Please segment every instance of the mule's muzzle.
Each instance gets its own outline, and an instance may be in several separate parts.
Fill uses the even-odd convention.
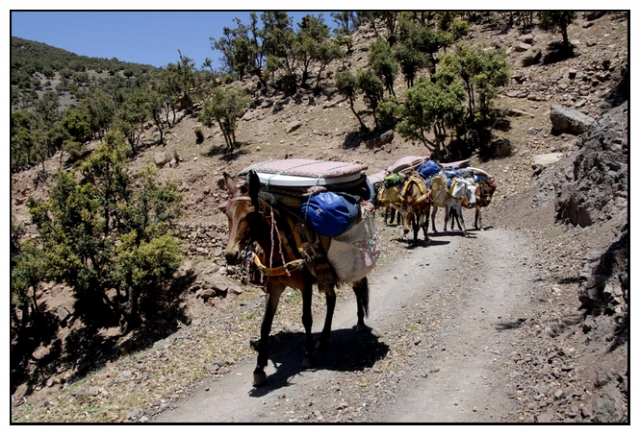
[[[238,250],[227,250],[225,253],[225,258],[228,264],[231,265],[237,265],[241,262],[242,258],[241,252]]]

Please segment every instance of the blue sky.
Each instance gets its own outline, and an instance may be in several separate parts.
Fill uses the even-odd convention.
[[[91,11],[87,10],[69,11],[20,11],[12,10],[11,15],[11,35],[34,41],[41,42],[80,55],[110,59],[114,57],[122,61],[153,65],[157,67],[162,67],[180,60],[178,50],[193,60],[199,69],[207,56],[217,65],[221,54],[211,48],[210,37],[221,38],[223,26],[234,27],[233,18],[238,17],[245,24],[249,24],[249,11]],[[333,25],[329,11],[301,11],[288,13],[294,17],[295,29],[303,16],[309,13],[316,15],[322,13],[326,24]]]

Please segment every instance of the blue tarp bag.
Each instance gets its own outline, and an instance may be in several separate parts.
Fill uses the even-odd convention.
[[[462,176],[458,170],[452,169],[450,170],[446,170],[444,171],[448,179],[449,178],[461,177]]]
[[[481,180],[485,180],[489,179],[483,174],[474,174],[473,179],[474,179],[474,183],[478,183]]]
[[[437,174],[441,169],[439,165],[435,161],[431,160],[427,160],[418,167],[418,172],[423,179],[428,179]]]
[[[301,211],[305,221],[313,231],[320,235],[330,237],[335,237],[347,231],[354,225],[358,218],[359,214],[359,199],[354,196],[346,194],[337,194],[333,192],[321,192],[311,197],[302,204]]]

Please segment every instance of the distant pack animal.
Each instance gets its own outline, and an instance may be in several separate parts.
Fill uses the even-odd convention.
[[[246,257],[247,249],[257,243],[261,253],[253,252],[253,263],[259,266],[266,279],[265,287],[267,294],[258,350],[257,364],[253,373],[253,385],[258,386],[264,384],[267,378],[264,369],[268,362],[269,337],[273,319],[281,296],[287,286],[300,290],[302,294],[302,320],[305,330],[305,344],[303,367],[311,366],[314,347],[311,331],[312,325],[312,285],[317,284],[320,291],[325,294],[327,310],[319,346],[325,345],[329,339],[336,298],[335,288],[340,282],[328,261],[328,247],[332,242],[330,238],[317,237],[296,226],[296,219],[289,210],[278,202],[269,200],[268,193],[262,196],[260,180],[255,171],[249,171],[248,181],[237,185],[229,174],[224,173],[224,182],[231,196],[227,202],[225,213],[228,217],[229,233],[225,256],[228,264],[239,265]],[[368,312],[369,292],[367,276],[353,281],[353,290],[356,296],[357,308],[357,331],[370,330],[363,321]],[[309,243],[299,243],[302,234]],[[356,226],[351,230],[356,231],[362,227]],[[355,255],[350,255],[350,260],[354,260]]]
[[[428,244],[430,241],[428,235],[429,214],[431,207],[431,203],[430,190],[422,178],[417,173],[407,177],[400,191],[400,197],[399,208],[403,223],[403,230],[405,238],[411,229],[413,231],[413,237],[412,242],[417,244],[419,229],[422,228],[425,240]]]
[[[475,193],[475,186],[469,185],[466,180],[461,177],[455,177],[451,180],[450,185],[447,185],[446,175],[442,174],[431,178],[431,187],[432,209],[431,216],[433,233],[437,232],[435,221],[438,208],[443,208],[445,211],[445,218],[444,231],[446,231],[451,209],[454,209],[459,219],[459,227],[465,237],[468,236],[462,213],[462,206],[470,208],[474,207],[476,202]]]
[[[497,188],[496,184],[492,178],[480,178],[474,185],[474,192],[476,200],[475,204],[463,203],[463,207],[471,209],[475,207],[475,215],[474,228],[477,230],[484,230],[481,209],[490,205],[493,195]],[[454,220],[456,221],[460,230],[461,230],[460,221],[456,210],[452,208],[449,212],[451,220],[451,228],[453,231]],[[473,179],[466,178],[467,182],[469,183],[473,182]]]

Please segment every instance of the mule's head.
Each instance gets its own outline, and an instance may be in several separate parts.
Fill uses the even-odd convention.
[[[481,201],[481,205],[486,207],[491,203],[492,197],[497,188],[496,182],[491,179],[486,180],[480,180],[477,185],[476,194]]]
[[[260,182],[256,173],[252,170],[248,176],[248,182],[237,185],[228,173],[224,173],[224,183],[231,196],[227,202],[225,213],[228,217],[229,231],[228,241],[225,252],[225,257],[228,264],[233,265],[239,264],[242,260],[242,254],[249,244],[256,240],[256,238],[265,227],[264,216],[261,209],[261,204],[258,195],[260,188]]]
[[[477,190],[473,184],[466,181],[463,181],[465,187],[463,193],[463,205],[470,208],[475,207],[477,199]]]

